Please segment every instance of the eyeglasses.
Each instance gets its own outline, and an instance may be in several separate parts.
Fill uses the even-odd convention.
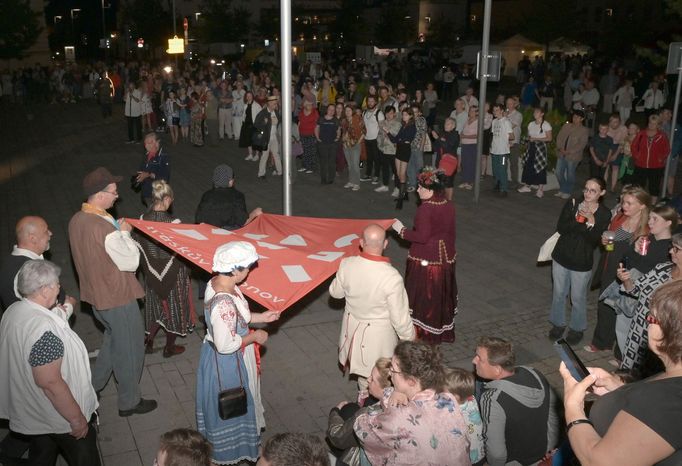
[[[651,324],[660,325],[660,322],[654,314],[650,311],[649,310],[646,314],[645,318],[647,322],[647,323]]]
[[[583,193],[596,194],[600,193],[600,191],[595,189],[588,188],[584,188],[582,191]]]
[[[103,190],[99,192],[106,193],[107,193],[117,197],[119,196],[119,193],[116,191],[113,192],[109,191]]]
[[[671,248],[672,252],[675,254],[680,253],[678,252],[682,251],[682,248],[679,247],[675,245],[672,245]]]

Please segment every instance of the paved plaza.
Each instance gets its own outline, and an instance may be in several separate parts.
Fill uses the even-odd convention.
[[[549,194],[544,198],[512,192],[506,200],[493,196],[491,177],[482,181],[480,203],[474,204],[472,192],[457,190],[457,278],[460,296],[455,343],[442,345],[448,363],[470,368],[476,339],[482,335],[497,335],[514,341],[519,363],[533,365],[545,373],[559,389],[558,360],[546,335],[549,328],[547,318],[551,297],[550,267],[534,263],[541,243],[554,232],[562,201]],[[126,128],[121,108],[115,107],[113,119],[103,120],[94,102],[31,108],[3,104],[0,108],[1,119],[0,180],[0,252],[8,254],[14,242],[14,224],[26,214],[44,216],[53,233],[49,258],[63,268],[61,283],[68,294],[79,296],[68,244],[67,223],[82,203],[81,182],[86,173],[100,164],[125,177],[119,188],[118,216],[139,217],[144,208],[127,181],[143,159],[143,145],[126,145]],[[267,436],[284,431],[299,431],[325,435],[328,411],[340,401],[355,397],[355,383],[343,375],[337,364],[337,343],[344,303],[329,299],[326,282],[283,315],[279,322],[269,327],[271,333],[262,358],[262,393],[266,410]],[[177,341],[188,348],[184,354],[164,360],[161,353],[163,331],[157,339],[157,352],[146,357],[142,383],[143,397],[158,399],[159,408],[148,414],[122,418],[118,416],[114,381],[102,392],[100,444],[106,466],[152,465],[160,434],[177,427],[195,427],[194,400],[196,371],[203,329]],[[211,174],[216,164],[227,163],[235,169],[237,186],[246,196],[248,208],[262,207],[265,212],[282,213],[282,178],[270,176],[264,181],[256,179],[257,164],[243,160],[245,155],[232,140],[198,149],[185,142],[172,147],[168,135],[162,135],[163,148],[172,155],[171,184],[175,192],[174,215],[190,224],[202,193],[211,187]],[[396,211],[388,193],[375,193],[367,182],[358,193],[341,188],[347,179],[342,174],[333,185],[320,185],[319,175],[296,174],[293,186],[293,215],[342,218],[399,218],[410,227],[417,206],[412,198],[402,211]],[[102,336],[87,305],[76,310],[75,327],[90,352],[97,350]],[[392,234],[387,252],[394,265],[404,273],[407,245]],[[608,368],[608,353],[588,354],[580,349],[579,354],[585,361]],[[595,291],[590,294],[588,342],[596,318]],[[612,195],[606,200],[609,207],[615,202]]]

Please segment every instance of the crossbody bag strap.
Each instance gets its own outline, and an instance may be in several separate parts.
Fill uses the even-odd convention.
[[[216,366],[216,370],[219,386],[219,390],[222,391],[222,385],[220,377],[219,366],[217,356],[217,349],[215,346],[215,342],[213,342],[214,350],[214,358]],[[236,350],[234,354],[236,359],[236,363],[238,371],[240,383],[240,387],[243,387],[243,383],[239,361]],[[210,314],[212,311],[212,306],[217,294],[211,300],[208,306]]]

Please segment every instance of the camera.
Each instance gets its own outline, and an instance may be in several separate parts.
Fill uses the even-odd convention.
[[[130,178],[130,185],[132,190],[137,193],[141,191],[141,183],[137,181],[138,174],[133,174]]]

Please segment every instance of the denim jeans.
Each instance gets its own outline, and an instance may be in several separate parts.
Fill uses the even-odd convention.
[[[424,165],[424,153],[422,150],[418,150],[412,149],[410,159],[408,163],[407,172],[407,180],[408,186],[417,188],[417,176]]]
[[[567,160],[565,157],[558,157],[556,168],[556,174],[559,185],[560,186],[559,191],[566,194],[572,194],[574,188],[576,171],[578,163],[580,162]]]
[[[583,272],[573,271],[563,267],[555,261],[552,261],[553,292],[552,305],[550,313],[550,322],[557,327],[566,327],[565,313],[566,301],[570,293],[572,307],[569,325],[570,329],[581,332],[585,330],[587,326],[586,309],[588,288],[592,272],[588,271]]]
[[[346,161],[348,165],[349,182],[355,185],[360,185],[360,169],[359,165],[360,161],[361,147],[359,143],[351,147],[345,147],[343,148]]]
[[[501,193],[502,192],[507,192],[508,186],[508,170],[507,166],[509,162],[509,154],[492,154],[492,168],[493,174],[495,181],[499,183]]]

